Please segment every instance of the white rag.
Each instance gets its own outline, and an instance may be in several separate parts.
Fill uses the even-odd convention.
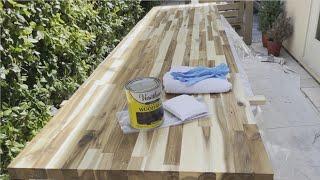
[[[173,126],[189,122],[196,120],[201,120],[206,119],[203,117],[206,117],[210,115],[209,113],[202,113],[198,115],[195,115],[191,118],[189,118],[183,121],[176,116],[166,110],[164,112],[164,120],[162,125],[156,128],[162,128],[166,127]],[[123,111],[117,112],[116,116],[123,133],[127,134],[128,133],[132,133],[142,131],[149,131],[147,130],[141,130],[133,128],[130,125],[130,119],[129,114],[127,109],[126,109]],[[198,103],[200,103],[202,107],[207,107],[205,102],[204,102],[203,98],[200,97],[196,99],[197,102],[196,105],[200,105]],[[172,104],[170,102],[169,106],[171,107]],[[166,104],[167,101],[166,101],[162,104]],[[180,111],[179,115],[181,113]]]
[[[170,71],[166,73],[163,77],[163,81],[164,89],[166,93],[181,94],[188,94],[209,93],[217,93],[228,92],[232,88],[232,84],[225,79],[216,78],[212,78],[206,79],[196,83],[196,84],[189,86],[188,86],[184,84],[178,80],[173,79],[173,76],[169,73],[174,72],[185,72],[193,68],[194,67],[182,66],[178,66],[176,67],[172,67]]]
[[[192,96],[186,95],[181,95],[176,97],[175,97],[164,102],[163,101],[163,105],[164,109],[168,111],[181,120],[184,121],[200,116],[204,114],[208,114],[208,109],[206,105],[207,104],[202,103],[197,100]]]

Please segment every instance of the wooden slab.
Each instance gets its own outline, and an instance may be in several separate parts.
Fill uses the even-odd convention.
[[[187,5],[156,7],[151,10],[132,30],[99,66],[87,80],[38,134],[11,163],[8,168],[11,177],[19,179],[37,178],[68,179],[76,178],[89,179],[187,179],[193,178],[206,179],[273,179],[273,171],[266,152],[257,127],[248,117],[247,107],[239,104],[237,98],[242,90],[235,77],[238,70],[229,46],[216,6],[211,4]],[[123,110],[127,104],[123,88],[127,81],[136,77],[147,76],[162,77],[173,65],[206,66],[212,66],[227,62],[231,70],[229,78],[235,87],[231,92],[219,94],[202,94],[211,112],[209,117],[178,126],[131,134],[123,134],[116,120],[116,112]],[[165,99],[173,97],[165,96]]]

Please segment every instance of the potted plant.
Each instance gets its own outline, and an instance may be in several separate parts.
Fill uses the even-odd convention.
[[[268,54],[271,54],[275,56],[279,56],[282,44],[282,42],[288,38],[293,32],[293,26],[290,17],[287,17],[285,11],[278,16],[276,20],[273,24],[271,29],[268,32],[268,36],[269,38],[267,46],[268,48]]]
[[[271,27],[272,24],[279,15],[283,10],[283,2],[281,1],[262,1],[260,6],[258,15],[259,17],[259,29],[262,33],[262,42],[264,47],[267,47],[268,38],[267,36],[267,32]]]

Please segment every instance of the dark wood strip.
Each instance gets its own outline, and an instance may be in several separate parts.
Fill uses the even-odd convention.
[[[222,99],[224,106],[223,106],[226,118],[228,123],[228,127],[234,130],[243,130],[243,122],[247,122],[247,117],[245,111],[245,107],[243,106],[239,106],[235,97],[234,92],[229,92],[231,93],[226,93],[222,94]]]
[[[177,10],[175,14],[175,17],[173,18],[177,18],[176,19],[182,16],[183,10]]]
[[[142,167],[144,157],[133,157],[130,159],[130,163],[128,167],[129,170],[134,170],[141,169],[141,165]]]
[[[205,118],[200,118],[198,122],[198,125],[201,127],[208,127],[212,126],[212,123],[210,117],[203,117]]]
[[[161,34],[157,36],[153,36],[153,37],[148,44],[146,48],[146,50],[142,58],[142,62],[145,62],[140,64],[144,66],[145,67],[142,67],[147,69],[146,73],[148,74],[143,76],[148,76],[150,73],[153,67],[155,59],[156,59],[159,53],[159,49],[161,40],[163,39],[167,31],[165,31],[163,30]]]
[[[210,15],[207,15],[208,24],[207,27],[208,39],[209,41],[213,41],[213,34],[211,22],[212,20]]]
[[[106,143],[104,147],[102,152],[105,153],[115,153],[118,148],[120,145],[122,141],[125,136],[120,127],[115,127],[117,128],[113,128],[107,142]]]
[[[214,93],[210,94],[210,98],[214,99],[221,98],[221,93],[217,94],[212,94]]]
[[[229,42],[225,31],[219,31],[220,36],[222,39],[224,45],[229,45]]]
[[[189,15],[188,28],[188,29],[192,29],[193,27],[194,22],[193,24],[194,21],[195,9],[196,8],[191,8],[191,11]]]
[[[238,70],[237,63],[236,65],[231,49],[232,48],[228,45],[223,45],[223,51],[225,55],[227,63],[230,69],[230,72],[232,73],[236,73],[240,72]]]
[[[201,31],[200,34],[200,38],[199,49],[200,53],[201,51],[206,53],[206,32],[205,31]]]
[[[166,10],[166,14],[162,20],[160,24],[164,24],[167,23],[168,20],[170,16],[174,14],[174,9],[172,9],[167,11]]]
[[[167,21],[166,25],[164,29],[164,31],[168,31],[172,23],[172,21]]]
[[[138,133],[131,133],[133,134],[128,134],[124,135],[122,140],[120,141],[121,143],[114,153],[113,162],[112,160],[112,165],[111,169],[118,170],[126,170],[129,162],[131,158],[131,155],[137,139],[138,135]],[[124,133],[120,130],[122,134]],[[116,140],[115,138],[114,140]]]
[[[164,162],[165,165],[179,165],[180,161],[181,146],[182,140],[183,125],[179,125],[177,126],[173,126],[169,128],[169,132],[168,139],[166,147],[165,157]]]
[[[182,16],[178,18],[178,22],[177,26],[180,27],[182,26],[183,20],[184,20]]]
[[[194,10],[195,12],[194,8],[192,8],[190,13],[189,14],[188,28],[186,43],[186,48],[184,53],[183,64],[181,65],[185,66],[189,66],[191,47],[192,38],[193,28],[194,14]]]
[[[167,11],[161,11],[161,13],[160,11],[156,17],[155,16],[154,22],[153,21],[150,22],[153,22],[153,23],[149,25],[156,27],[154,28],[158,28],[162,20],[163,20],[167,13]]]
[[[267,174],[266,177],[268,177],[272,176],[272,168],[269,162],[269,160],[268,155],[264,146],[263,141],[259,132],[259,130],[256,124],[244,124],[244,130],[246,137],[249,142],[251,160],[252,164],[253,172],[257,173],[266,174]]]
[[[215,67],[215,61],[213,60],[209,60],[205,62],[207,62],[207,65],[205,66],[210,67]]]
[[[213,142],[209,140],[212,140],[210,139],[211,127],[209,126],[202,126],[202,131],[205,142],[206,145],[210,145],[209,144]],[[202,119],[201,121],[203,121]]]
[[[199,65],[206,66],[207,64],[207,54],[206,39],[206,31],[201,31],[200,34],[199,52]]]
[[[224,55],[223,50],[223,49],[220,37],[218,36],[214,36],[213,38],[216,54],[217,55]]]
[[[93,140],[97,137],[96,136],[94,131],[86,131],[82,136],[82,137],[78,143],[78,147],[74,149],[72,154],[71,155],[65,162],[63,166],[63,169],[76,169],[81,162],[86,153],[89,148],[89,145],[87,144],[91,144]]]
[[[246,137],[246,135],[244,131],[235,131],[234,136],[234,141],[233,145],[235,150],[234,152],[234,156],[235,172],[237,173],[241,172],[242,173],[248,173],[248,174],[253,172],[252,165],[252,161],[249,146],[250,148],[249,143]]]
[[[165,60],[164,58],[165,65],[163,65],[161,72],[159,76],[159,77],[161,80],[164,74],[165,73],[169,71],[172,63],[173,58],[176,48],[177,42],[177,38],[179,30],[181,26],[181,23],[179,27],[179,25],[172,25],[172,27],[171,27],[174,32],[168,49],[166,53]],[[158,52],[161,53],[163,52]]]

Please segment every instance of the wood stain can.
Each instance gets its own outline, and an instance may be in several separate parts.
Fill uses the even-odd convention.
[[[128,103],[129,115],[130,119],[130,123],[133,128],[140,129],[149,129],[154,128],[160,126],[163,122],[163,118],[164,112],[161,99],[162,88],[160,80],[156,78],[150,77],[145,77],[141,78],[137,78],[129,81],[125,86],[126,95]]]

